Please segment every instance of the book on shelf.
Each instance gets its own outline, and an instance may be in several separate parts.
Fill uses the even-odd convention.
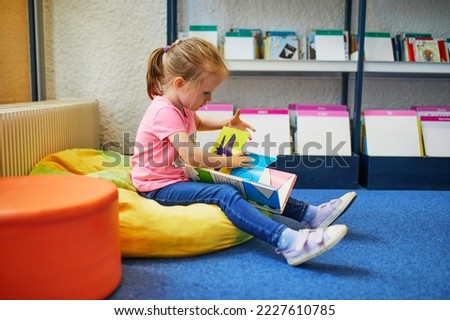
[[[439,47],[438,40],[434,39],[422,39],[418,38],[413,40],[414,61],[419,62],[441,62],[440,51]]]
[[[233,115],[233,105],[229,104],[206,104],[201,107],[196,113],[202,118],[210,118],[222,120],[231,119]],[[203,149],[209,151],[212,147],[215,140],[217,136],[220,132],[220,130],[213,130],[211,131],[197,131],[195,138],[195,142]]]
[[[394,61],[394,54],[393,45],[390,33],[384,32],[365,32],[365,38],[364,53],[366,61]]]
[[[415,48],[414,50],[416,38],[417,39],[424,40],[429,40],[433,39],[433,38],[431,33],[415,33],[406,32],[402,33],[402,39],[404,50],[403,49],[404,59],[402,60],[410,62],[415,62]]]
[[[313,32],[311,32],[307,34],[307,59],[310,60],[316,60],[315,40],[315,33]]]
[[[263,42],[264,44],[264,58],[267,60],[299,60],[299,52],[301,48],[299,46],[299,39],[294,31],[267,31],[266,36]]]
[[[218,47],[218,30],[217,25],[190,25],[189,28],[188,36],[191,37],[197,37],[201,38],[210,42],[216,47]]]
[[[314,109],[316,110],[299,109],[296,111],[294,139],[295,143],[295,153],[308,156],[312,155],[317,156],[351,156],[351,147],[350,128],[349,111],[341,109],[342,106],[337,105],[324,110]]]
[[[255,132],[251,132],[252,140],[247,143],[246,148],[246,152],[261,154],[275,157],[279,155],[288,155],[292,154],[292,148],[289,117],[289,113],[287,109],[240,109],[240,116],[241,120],[246,122],[253,126],[256,130]]]
[[[257,41],[253,33],[249,31],[231,31],[225,33],[223,49],[224,51],[224,58],[227,60],[239,59],[242,60],[253,60],[258,58],[258,46]]]
[[[272,157],[251,153],[246,154],[253,159],[253,168],[242,168],[242,167],[231,169],[223,168],[219,170],[202,168],[197,168],[186,166],[185,171],[190,180],[208,183],[224,183],[232,185],[238,190],[243,197],[256,207],[272,212],[281,214],[294,187],[297,176],[292,174],[267,167],[276,160],[276,157]],[[237,152],[245,151],[245,146],[248,141],[249,136],[248,132],[228,127],[224,127],[215,141],[213,152],[217,154],[231,155]]]
[[[450,106],[411,106],[411,109],[416,111],[418,119],[420,120],[424,149],[425,155],[433,157],[450,157]]]
[[[450,115],[446,116],[429,116],[423,115],[419,117],[420,121],[423,138],[424,150],[426,156],[435,157],[450,157]]]
[[[299,60],[307,60],[308,58],[308,53],[307,55],[308,47],[307,34],[302,34],[298,36],[299,40]]]
[[[370,156],[405,156],[418,157],[423,156],[422,140],[420,126],[417,117],[416,111],[412,110],[383,110],[373,109],[363,111],[363,121],[364,129],[362,130],[364,134],[362,148],[362,152]]]
[[[423,116],[450,116],[450,106],[441,106],[421,105],[414,105],[410,107],[410,109],[416,111],[418,117]]]
[[[450,60],[450,38],[447,38],[446,41],[447,53],[449,57],[449,62]]]
[[[262,59],[264,58],[262,30],[257,28],[232,28],[231,27],[230,32],[244,33],[248,32],[252,33],[256,43],[256,51],[257,49],[256,58],[258,59]]]
[[[447,40],[445,39],[437,39],[438,43],[441,62],[448,63],[450,60],[450,55],[447,46]]]
[[[395,56],[395,38],[391,38],[390,33],[384,32],[365,32],[364,57],[364,61],[394,61],[398,60]],[[350,60],[354,61],[358,61],[359,41],[359,35],[351,35],[350,40]]]
[[[296,122],[297,110],[304,110],[335,111],[344,111],[348,110],[346,105],[328,104],[298,104],[292,103],[288,105],[289,116],[290,118],[290,124],[291,128],[296,126]]]
[[[402,35],[400,34],[396,34],[393,38],[393,45],[394,57],[395,61],[404,61],[405,57],[404,56],[404,44],[402,40]]]
[[[313,40],[314,38],[314,42],[315,54],[316,60],[323,61],[344,61],[348,60],[348,45],[346,45],[346,38],[345,34],[343,30],[315,30]],[[347,36],[348,39],[348,33]]]

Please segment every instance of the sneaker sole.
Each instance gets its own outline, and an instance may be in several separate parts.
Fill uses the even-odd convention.
[[[336,225],[332,227],[338,227],[341,229],[338,235],[335,234],[336,237],[325,242],[323,246],[319,247],[316,249],[311,251],[310,254],[304,256],[298,259],[292,259],[287,261],[290,266],[297,266],[314,258],[331,249],[344,238],[348,231],[348,228],[344,225]]]
[[[342,203],[340,207],[339,206],[339,211],[340,213],[330,216],[320,224],[317,228],[324,228],[329,226],[345,213],[355,200],[357,196],[356,192],[349,192],[353,195],[352,196],[348,201]]]

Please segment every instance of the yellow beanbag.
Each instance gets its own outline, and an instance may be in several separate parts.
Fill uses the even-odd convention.
[[[146,199],[138,194],[131,182],[130,175],[130,157],[113,152],[106,152],[90,149],[71,149],[50,155],[41,160],[32,170],[30,174],[69,174],[86,175],[111,181],[117,186],[119,193],[119,213],[122,257],[181,257],[199,255],[219,250],[237,245],[249,240],[251,236],[237,229],[228,219],[218,206],[207,204],[194,204],[186,206],[162,206],[155,201]]]

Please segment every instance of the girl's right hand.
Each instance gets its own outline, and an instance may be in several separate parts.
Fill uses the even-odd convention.
[[[246,156],[241,152],[234,154],[228,158],[232,161],[231,162],[229,166],[231,168],[242,167],[247,168],[251,168],[255,167],[251,164],[253,162],[253,158]]]

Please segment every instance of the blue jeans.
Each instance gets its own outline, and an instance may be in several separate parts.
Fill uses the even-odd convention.
[[[152,199],[165,206],[180,205],[187,205],[195,203],[199,203],[214,204],[220,207],[231,222],[239,229],[276,247],[281,234],[287,227],[283,224],[277,222],[268,217],[249,203],[243,198],[235,187],[227,184],[216,184],[193,182],[178,182],[159,189],[148,192],[140,192],[139,194],[145,198]],[[308,207],[307,203],[295,199],[290,197],[282,215],[301,222],[306,212]]]

